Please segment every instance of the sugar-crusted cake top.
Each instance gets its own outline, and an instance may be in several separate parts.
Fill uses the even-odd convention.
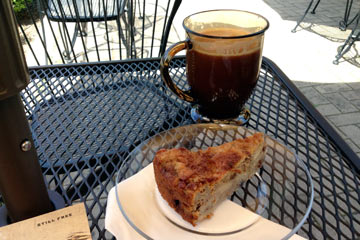
[[[181,189],[184,191],[197,191],[202,185],[215,183],[218,180],[227,172],[232,171],[235,173],[243,171],[242,169],[246,170],[246,166],[250,160],[250,156],[264,143],[264,135],[261,133],[255,133],[255,134],[244,139],[240,139],[215,147],[210,147],[205,150],[200,150],[196,152],[192,152],[184,148],[172,149],[163,149],[158,151],[154,159],[154,166],[158,168],[168,183],[176,188]],[[243,167],[238,167],[241,165],[246,165]]]

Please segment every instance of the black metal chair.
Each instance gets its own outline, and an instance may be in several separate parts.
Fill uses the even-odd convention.
[[[125,14],[128,0],[40,0],[47,17],[51,21],[55,21],[59,23],[59,30],[65,49],[62,53],[66,60],[70,60],[76,58],[74,48],[75,43],[79,35],[82,41],[86,57],[88,60],[86,48],[83,37],[87,36],[87,23],[91,23],[94,31],[94,22],[105,22],[106,28],[106,33],[108,38],[108,27],[107,25],[108,21],[116,20],[119,39],[119,46],[121,50],[121,40],[129,52],[129,44],[127,41],[129,33],[129,21]],[[67,24],[66,23],[75,23],[75,28],[71,38]],[[121,17],[125,24],[125,28],[122,27],[120,19]],[[44,39],[46,39],[45,33],[43,29]],[[63,30],[61,31],[60,25],[62,25]],[[125,34],[123,30],[127,30]],[[93,33],[95,36],[95,31]]]
[[[359,25],[360,15],[360,9],[359,11],[355,16],[350,19],[350,15],[353,4],[353,0],[347,0],[345,9],[344,18],[339,22],[339,26],[340,30],[344,31],[354,22],[356,23],[355,24],[351,32],[343,45],[341,46],[340,47],[333,63],[337,65],[339,63],[339,59],[341,58],[349,51],[356,41],[360,40],[360,29],[358,29]],[[292,31],[294,33],[295,33],[297,28],[304,19],[310,10],[315,0],[311,0],[305,11],[305,12],[301,18],[297,21],[296,25]],[[316,9],[318,6],[321,0],[317,0],[313,9],[310,13],[315,14]]]
[[[39,0],[39,12],[44,14],[45,17],[40,18],[43,29],[42,33],[37,27],[34,18],[33,23],[37,31],[45,53],[45,61],[42,60],[38,46],[34,47],[33,43],[21,24],[19,26],[25,41],[30,49],[30,58],[33,57],[37,65],[74,62],[86,62],[120,60],[132,58],[155,57],[165,50],[171,25],[174,16],[181,2],[172,0],[165,2],[162,7],[156,0],[151,7],[146,0]],[[116,27],[109,21],[116,20]],[[94,22],[98,22],[96,27]],[[54,27],[55,22],[58,25]],[[162,50],[158,49],[162,46]]]
[[[296,25],[292,31],[294,34],[296,31],[296,29],[304,19],[305,17],[308,13],[311,8],[313,3],[314,3],[314,0],[311,0],[305,11],[305,12],[302,17],[298,20]],[[313,14],[315,14],[316,9],[318,6],[321,0],[317,0],[317,1],[312,11],[310,12]]]
[[[130,29],[130,54],[129,58],[133,59],[155,57],[161,56],[165,51],[173,19],[182,1],[183,0],[171,0],[167,1],[166,6],[160,6],[158,1],[155,1],[150,9],[154,9],[154,12],[149,12],[149,7],[147,1],[143,0],[141,5],[139,0],[137,0],[137,5],[135,4],[136,0],[130,0],[130,5],[131,13],[129,10],[129,21],[134,27]]]
[[[111,177],[115,174],[114,170],[127,155],[124,155],[145,139],[146,135],[144,130],[150,135],[169,121],[183,117],[184,113],[172,110],[162,111],[172,105],[180,104],[176,98],[173,99],[158,89],[165,87],[160,79],[155,80],[151,78],[159,68],[158,62],[150,63],[149,69],[134,77],[131,72],[140,71],[129,63],[126,68],[103,67],[89,76],[78,70],[80,65],[75,64],[71,65],[67,64],[62,67],[63,71],[55,71],[46,77],[33,71],[36,67],[30,68],[31,81],[25,90],[20,93],[22,98],[43,173],[50,176],[51,188],[60,191],[59,186],[67,184],[51,176],[62,176],[66,175],[77,179],[78,185],[67,186],[65,195],[71,200],[89,197],[89,189],[101,184],[100,180],[111,181]],[[136,20],[130,12],[130,19],[133,23],[137,21],[144,24],[137,27],[136,36],[131,38],[130,45],[133,52],[131,57],[140,57],[158,56],[165,51],[166,46],[173,19],[181,3],[181,0],[170,0],[163,14],[160,22],[157,14],[150,14],[142,7],[142,18]],[[145,116],[149,106],[154,106],[148,117],[135,122],[136,116]],[[104,106],[111,102],[113,107],[109,109]],[[129,6],[134,12],[133,2],[129,1]],[[155,40],[161,40],[159,46],[154,45]],[[145,41],[147,36],[151,39],[148,45]],[[134,103],[140,107],[134,110]],[[159,31],[155,31],[155,26],[159,27]],[[154,33],[149,37],[147,32]],[[161,11],[156,6],[155,11]],[[161,37],[157,39],[157,32]]]
[[[350,14],[353,6],[353,0],[347,0],[345,8],[344,17],[343,19],[339,21],[339,28],[343,31],[345,31],[357,18],[359,14],[355,15],[354,17],[350,18]],[[304,19],[310,10],[314,2],[314,0],[311,0],[305,11],[303,15],[297,22],[295,26],[292,30],[293,33],[295,33],[297,28],[301,23]],[[317,0],[313,9],[311,12],[311,14],[315,14],[317,12],[315,12],[321,0]]]
[[[360,41],[360,9],[357,15],[356,14],[355,24],[351,32],[348,37],[344,43],[340,48],[337,55],[335,56],[335,60],[332,62],[337,65],[338,64],[340,59],[349,51],[356,41]]]

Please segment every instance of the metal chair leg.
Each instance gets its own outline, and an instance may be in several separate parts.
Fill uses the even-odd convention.
[[[138,7],[139,15],[139,19],[143,19],[144,16],[141,15],[140,0],[138,0]]]
[[[116,18],[117,28],[119,32],[119,41],[122,41],[124,45],[126,50],[126,54],[127,58],[130,58],[130,44],[128,40],[126,39],[128,39],[124,33],[123,29],[121,28],[120,19],[118,18],[117,20]],[[121,48],[118,50],[121,52]],[[125,23],[127,22],[123,19]],[[120,60],[121,58],[121,54],[120,55]]]
[[[81,27],[81,29],[77,32],[79,33],[78,36],[80,36],[80,35],[84,37],[88,36],[87,35],[87,22],[82,22],[80,23]]]
[[[358,31],[353,34],[355,35],[350,35],[347,40],[341,48],[337,55],[335,57],[335,61],[334,59],[333,64],[337,65],[339,62],[340,58],[342,58],[351,48],[355,42],[356,41],[360,40],[360,30],[358,30]]]
[[[46,38],[45,32],[44,19],[43,21],[44,17],[43,15],[42,17],[42,13],[40,5],[40,0],[36,0],[37,8],[40,20],[42,30],[43,38],[44,45],[45,49],[44,48],[45,52],[45,64],[48,65],[48,58],[46,54],[47,43]]]
[[[71,61],[70,50],[71,47],[71,50],[74,46],[76,42],[78,35],[78,34],[82,34],[81,31],[80,23],[76,23],[75,26],[74,32],[70,43],[72,45],[69,47],[67,40],[66,42],[66,37],[64,42],[65,44],[65,51],[62,53],[66,60]],[[65,34],[66,23],[63,23],[63,26],[64,36]],[[84,26],[83,29],[85,28]]]
[[[291,32],[295,33],[296,31],[296,29],[304,19],[307,14],[309,11],[314,1],[315,0],[311,0],[308,6],[305,11],[304,15],[299,19],[296,25],[292,31]],[[313,12],[315,10],[314,8]],[[317,1],[320,2],[319,0]],[[315,7],[317,7],[316,5]]]
[[[76,40],[79,29],[78,24],[77,25],[76,23],[75,28],[72,38],[72,39],[70,43],[71,45],[70,47],[75,45]],[[71,60],[70,53],[70,49],[68,45],[67,41],[65,41],[66,45],[65,47],[65,51],[63,53],[64,57],[69,61]]]
[[[135,35],[136,31],[135,26],[135,14],[136,9],[134,9],[134,3],[136,3],[136,1],[134,2],[131,0],[129,9],[128,14],[129,19],[128,20],[128,25],[126,26],[130,26],[129,29],[130,48],[130,57],[133,58],[137,58],[135,40]]]
[[[343,20],[342,20],[339,22],[339,26],[340,30],[345,31],[350,24],[357,18],[357,14],[352,20],[349,21],[349,18],[353,2],[353,0],[347,0],[346,5],[344,16]]]
[[[65,49],[66,50],[62,52],[64,53],[62,53],[66,60],[68,61],[72,58],[70,58],[70,53],[68,43],[66,38],[66,34],[65,31],[66,27],[64,22],[62,22],[62,30],[59,22],[59,31],[64,44]]]
[[[73,36],[72,38],[71,45],[74,46],[76,42],[78,35],[79,34],[81,34],[81,28],[80,23],[76,23]]]
[[[339,59],[343,57],[351,48],[355,42],[360,40],[360,29],[356,29],[359,27],[360,19],[360,10],[359,13],[357,15],[356,23],[352,31],[349,35],[344,44],[343,44],[335,57],[335,59],[333,62],[333,64],[337,65],[339,63]]]
[[[135,17],[136,9],[134,9],[134,2],[135,1],[131,0],[127,2],[127,9],[124,15],[123,13],[121,17],[124,23],[125,27],[125,36],[124,33],[123,29],[119,27],[120,25],[120,20],[121,19],[117,20],[118,27],[122,32],[121,33],[121,37],[126,39],[123,40],[125,45],[127,54],[127,58],[136,58],[135,39],[136,30],[135,27]]]
[[[315,14],[317,12],[315,12],[320,2],[320,0],[318,0],[313,9],[311,12],[311,14]]]

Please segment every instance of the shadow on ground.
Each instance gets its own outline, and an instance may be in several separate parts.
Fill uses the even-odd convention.
[[[302,22],[297,28],[295,33],[301,31],[307,31],[325,38],[330,41],[339,43],[338,51],[349,36],[355,25],[355,21],[352,22],[345,31],[340,30],[339,23],[344,20],[345,11],[347,2],[346,0],[333,0],[321,1],[316,9],[315,15],[311,13],[317,1],[315,0],[310,10]],[[295,27],[296,23],[303,15],[311,0],[290,0],[286,1],[274,0],[264,0],[264,2],[280,15],[283,20],[295,22],[294,23],[293,27]],[[340,63],[346,61],[355,66],[360,67],[360,44],[355,43],[339,62]],[[359,11],[359,7],[356,1],[355,1],[351,9],[349,17],[350,23]]]

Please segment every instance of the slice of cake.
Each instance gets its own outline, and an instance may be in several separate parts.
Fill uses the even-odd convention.
[[[261,166],[265,156],[265,146],[264,135],[261,133],[257,133],[244,139],[240,139],[218,146],[195,152],[192,152],[184,148],[172,149],[162,149],[157,152],[153,162],[155,178],[159,191],[163,197],[175,211],[181,215],[183,219],[195,226],[197,222],[205,218],[211,217],[213,211],[218,204],[230,196],[236,190],[240,183],[245,181],[251,178]]]

